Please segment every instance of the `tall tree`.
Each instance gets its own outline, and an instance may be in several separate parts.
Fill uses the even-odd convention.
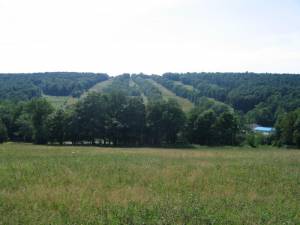
[[[122,144],[123,141],[124,143],[124,133],[126,129],[126,125],[124,120],[123,119],[123,114],[125,111],[128,100],[128,97],[121,92],[112,92],[108,97],[108,111],[107,109],[108,116],[106,122],[106,133],[108,137],[109,141],[116,145]]]
[[[185,125],[185,115],[177,102],[173,100],[163,101],[153,102],[148,105],[147,112],[147,124],[149,132],[151,136],[151,141],[150,139],[151,144],[160,144],[164,143],[173,144],[177,141],[177,136],[179,132],[183,130]]]
[[[28,106],[28,110],[31,116],[32,123],[34,130],[34,140],[36,144],[46,144],[48,141],[48,132],[46,124],[46,122],[49,116],[54,110],[52,106],[49,102],[42,98],[38,98],[40,99],[34,99],[29,102]]]
[[[223,112],[218,118],[215,124],[215,132],[217,133],[216,138],[217,136],[216,142],[223,145],[233,145],[237,144],[238,140],[237,141],[238,130],[239,132],[238,122],[237,118],[231,113],[227,112]]]
[[[61,146],[64,142],[66,137],[66,117],[65,112],[61,109],[57,111],[50,116],[47,122],[47,124],[49,139],[50,142],[58,142]]]
[[[91,93],[85,98],[76,105],[73,122],[73,125],[76,125],[77,127],[80,139],[88,141],[93,144],[98,139],[103,139],[105,136],[105,123],[107,119],[108,107],[108,96],[97,93]]]
[[[17,132],[15,133],[17,137],[17,141],[18,140],[25,142],[30,142],[33,140],[34,130],[32,122],[29,114],[25,112],[24,112],[17,118],[16,122]]]
[[[143,136],[145,131],[145,118],[146,114],[145,110],[145,106],[143,102],[142,98],[136,97],[133,98],[129,98],[124,108],[122,113],[120,115],[120,120],[123,125],[124,130],[123,128],[122,142],[126,144],[135,144],[133,145],[141,144],[143,140]]]
[[[202,112],[198,110],[200,109],[193,109],[189,116],[188,125],[188,139],[189,139],[191,143],[210,145],[215,143],[215,140],[214,142],[216,136],[215,125],[217,118],[217,117],[214,111],[210,110],[209,110]]]
[[[2,143],[6,141],[8,137],[7,134],[7,129],[5,125],[0,118],[0,143]]]
[[[299,149],[300,147],[300,111],[299,111],[297,120],[295,121],[294,126],[294,132],[293,134],[294,142]]]
[[[293,111],[286,114],[278,119],[276,126],[276,137],[280,145],[282,144],[289,145],[296,145],[300,148],[300,109]]]

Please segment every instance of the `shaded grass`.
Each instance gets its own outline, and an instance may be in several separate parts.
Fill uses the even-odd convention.
[[[155,81],[151,79],[148,80],[155,85],[161,92],[164,99],[166,100],[171,99],[175,99],[179,104],[182,107],[183,111],[187,112],[191,110],[194,106],[194,104],[188,100],[184,98],[178,96],[174,93],[163,86]]]
[[[99,93],[103,93],[105,88],[111,85],[113,81],[114,78],[111,78],[111,79],[104,81],[98,83],[92,87],[86,92],[83,94],[82,94],[81,98],[84,98],[85,97],[90,93],[94,92]]]
[[[77,98],[74,98],[70,96],[54,96],[44,95],[43,97],[48,101],[49,101],[54,108],[59,109],[64,107],[67,106],[75,104],[78,100]]]
[[[141,148],[54,147],[50,146],[36,146],[28,144],[6,144],[0,146],[0,224],[300,224],[300,151],[292,150],[287,151],[272,148],[255,150],[234,148],[204,148],[193,150]]]
[[[174,83],[180,86],[182,86],[191,91],[195,90],[193,86],[192,85],[188,85],[183,83],[180,81],[173,81]]]
[[[132,85],[132,86],[136,85],[140,91],[141,95],[142,98],[145,105],[149,104],[148,103],[148,99],[144,93],[143,90],[138,83],[136,83],[131,77],[130,82]]]

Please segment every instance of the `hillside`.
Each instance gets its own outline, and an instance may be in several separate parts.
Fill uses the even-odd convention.
[[[108,75],[104,74],[86,73],[57,72],[56,72],[52,73],[44,73],[22,74],[0,74],[0,100],[28,100],[35,97],[41,97],[42,95],[57,96],[69,96],[78,97],[87,90],[96,84],[100,82],[104,81],[108,79]]]
[[[69,74],[19,75],[4,75],[1,79],[8,78],[10,87],[1,98],[7,101],[0,101],[0,143],[8,140],[19,141],[33,141],[40,144],[51,142],[67,142],[75,144],[81,143],[119,145],[167,145],[181,143],[208,145],[234,145],[246,143],[255,147],[258,143],[282,145],[300,146],[300,75],[252,74],[191,74],[166,74],[162,76],[137,74],[125,74],[115,77],[93,74]],[[274,132],[268,137],[257,136],[250,128],[254,124],[270,127]],[[32,89],[26,89],[28,84],[35,88],[40,94],[36,96],[27,96],[23,93],[31,93]],[[0,87],[4,90],[7,86],[1,83]]]
[[[101,93],[122,92],[129,96],[142,97],[145,103],[153,101],[162,100],[175,99],[186,112],[196,105],[208,104],[206,102],[214,102],[214,104],[225,104],[244,115],[246,115],[248,122],[257,123],[270,126],[274,124],[277,119],[279,114],[292,111],[300,107],[300,75],[282,74],[229,73],[187,73],[183,74],[171,73],[167,73],[162,76],[153,75],[149,76],[142,74],[125,74],[114,77],[110,77],[105,74],[83,73],[58,73],[12,74],[0,74],[0,100],[28,100],[32,98],[46,96],[47,99],[57,107],[64,106],[76,102],[79,97],[84,98],[88,93],[95,92]]]
[[[143,77],[137,76],[139,77],[129,77],[126,75],[120,75],[122,76],[115,77],[103,82],[97,84],[91,88],[85,93],[81,96],[84,97],[89,93],[93,92],[100,93],[107,93],[118,90],[123,92],[131,96],[139,96],[143,98],[143,101],[147,103],[150,100],[160,100],[165,99],[163,100],[175,99],[179,103],[183,110],[187,112],[193,108],[194,104],[187,99],[178,96],[174,93],[161,85],[152,79],[147,79]],[[146,85],[151,86],[155,92],[159,93],[159,95],[153,97],[151,92],[147,89]],[[138,82],[137,79],[141,79]]]

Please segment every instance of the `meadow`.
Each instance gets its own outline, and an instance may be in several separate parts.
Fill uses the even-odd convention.
[[[292,150],[280,149],[270,147],[254,149],[246,148],[232,148],[228,147],[212,148],[204,147],[193,149],[124,148],[76,147],[41,146],[29,144],[6,143],[0,146],[0,224],[119,224],[252,224],[300,224],[300,150]]]

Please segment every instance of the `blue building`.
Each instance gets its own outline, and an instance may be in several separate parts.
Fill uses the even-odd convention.
[[[266,127],[258,126],[254,128],[254,132],[263,133],[261,134],[269,135],[275,132],[275,128],[271,127]]]

